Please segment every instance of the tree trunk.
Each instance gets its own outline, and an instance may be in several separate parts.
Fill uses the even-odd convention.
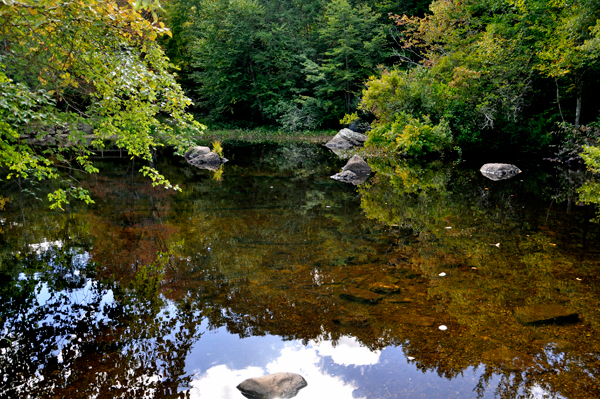
[[[261,99],[259,95],[257,87],[256,76],[254,70],[252,66],[252,61],[249,61],[248,66],[249,71],[252,78],[253,86],[256,98],[260,113],[261,119],[264,123],[265,118]]]
[[[580,125],[580,121],[582,97],[582,86],[581,82],[578,82],[577,87],[577,98],[576,105],[575,122],[575,126],[577,129]]]

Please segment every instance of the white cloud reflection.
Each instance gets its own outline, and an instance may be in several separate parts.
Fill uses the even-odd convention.
[[[359,366],[362,365],[372,365],[378,363],[381,351],[373,351],[361,345],[356,338],[352,337],[342,336],[338,341],[336,346],[334,347],[331,341],[326,341],[318,342],[311,341],[311,345],[317,349],[322,356],[331,356],[335,363],[346,366],[353,365]]]
[[[243,397],[236,387],[239,383],[248,378],[279,372],[290,372],[302,375],[308,381],[308,386],[301,390],[295,398],[300,399],[312,399],[321,397],[341,399],[358,399],[353,396],[353,391],[357,388],[351,383],[344,382],[340,377],[329,375],[323,368],[325,357],[330,356],[335,363],[346,366],[351,365],[367,365],[376,364],[379,359],[380,352],[371,352],[367,347],[361,347],[356,338],[342,337],[335,347],[330,341],[312,342],[306,347],[297,341],[285,345],[279,352],[279,356],[262,367],[248,367],[238,370],[233,370],[223,364],[214,366],[203,373],[199,373],[191,383],[190,398],[195,399],[201,398],[222,399],[239,399]]]

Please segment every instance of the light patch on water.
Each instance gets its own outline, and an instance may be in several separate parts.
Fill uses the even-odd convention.
[[[321,356],[331,356],[333,361],[338,364],[346,366],[353,365],[359,366],[362,365],[371,365],[378,364],[381,351],[372,351],[359,343],[356,337],[342,336],[335,345],[330,341],[315,342],[311,341],[311,345],[316,348]]]
[[[301,375],[308,382],[308,386],[302,389],[295,398],[300,399],[311,399],[322,397],[344,399],[360,399],[353,396],[356,387],[350,383],[346,383],[339,377],[329,375],[322,370],[323,357],[315,348],[305,347],[300,342],[284,347],[280,352],[279,357],[267,364],[264,368],[252,366],[237,370],[232,370],[226,365],[213,366],[190,383],[191,388],[189,392],[191,399],[205,398],[216,399],[240,399],[240,393],[235,386],[246,379],[281,372],[289,372]]]
[[[45,252],[49,249],[53,247],[62,247],[63,243],[60,239],[56,241],[46,241],[39,243],[29,244],[29,246],[33,251],[34,252],[38,254],[41,254]]]

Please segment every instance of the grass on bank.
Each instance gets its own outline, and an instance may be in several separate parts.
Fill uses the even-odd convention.
[[[215,129],[207,128],[198,139],[199,142],[226,141],[236,140],[259,143],[262,142],[283,142],[296,141],[305,142],[324,143],[330,140],[339,131],[333,130],[322,130],[294,132],[293,133],[279,130],[265,128],[243,129]]]

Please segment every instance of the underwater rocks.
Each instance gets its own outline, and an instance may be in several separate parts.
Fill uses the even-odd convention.
[[[382,300],[384,297],[371,291],[355,288],[349,287],[345,291],[339,295],[340,298],[348,301],[369,304],[376,304]]]
[[[294,373],[281,372],[263,376],[246,379],[236,387],[246,398],[253,399],[293,398],[297,395],[298,391],[308,385],[305,379],[301,376]]]
[[[480,172],[486,177],[490,179],[495,181],[509,179],[522,172],[519,168],[514,165],[510,164],[496,163],[488,163],[490,164],[485,164],[481,167]]]
[[[331,176],[332,179],[356,185],[363,183],[368,177],[371,173],[371,169],[369,165],[358,155],[354,155],[347,163],[342,169],[342,172]]]
[[[520,372],[536,366],[535,360],[532,356],[505,348],[498,348],[483,353],[482,357],[486,362],[499,365],[503,370],[511,372]]]
[[[533,326],[537,325],[560,324],[567,324],[579,322],[579,318],[577,313],[561,305],[555,304],[543,304],[521,307],[514,310],[514,315],[518,322],[524,325],[529,325]]]
[[[217,153],[211,152],[209,147],[201,146],[197,146],[189,149],[184,155],[184,157],[188,163],[192,165],[201,169],[205,169],[214,170],[218,169],[221,164],[229,161],[225,158],[221,158]]]

